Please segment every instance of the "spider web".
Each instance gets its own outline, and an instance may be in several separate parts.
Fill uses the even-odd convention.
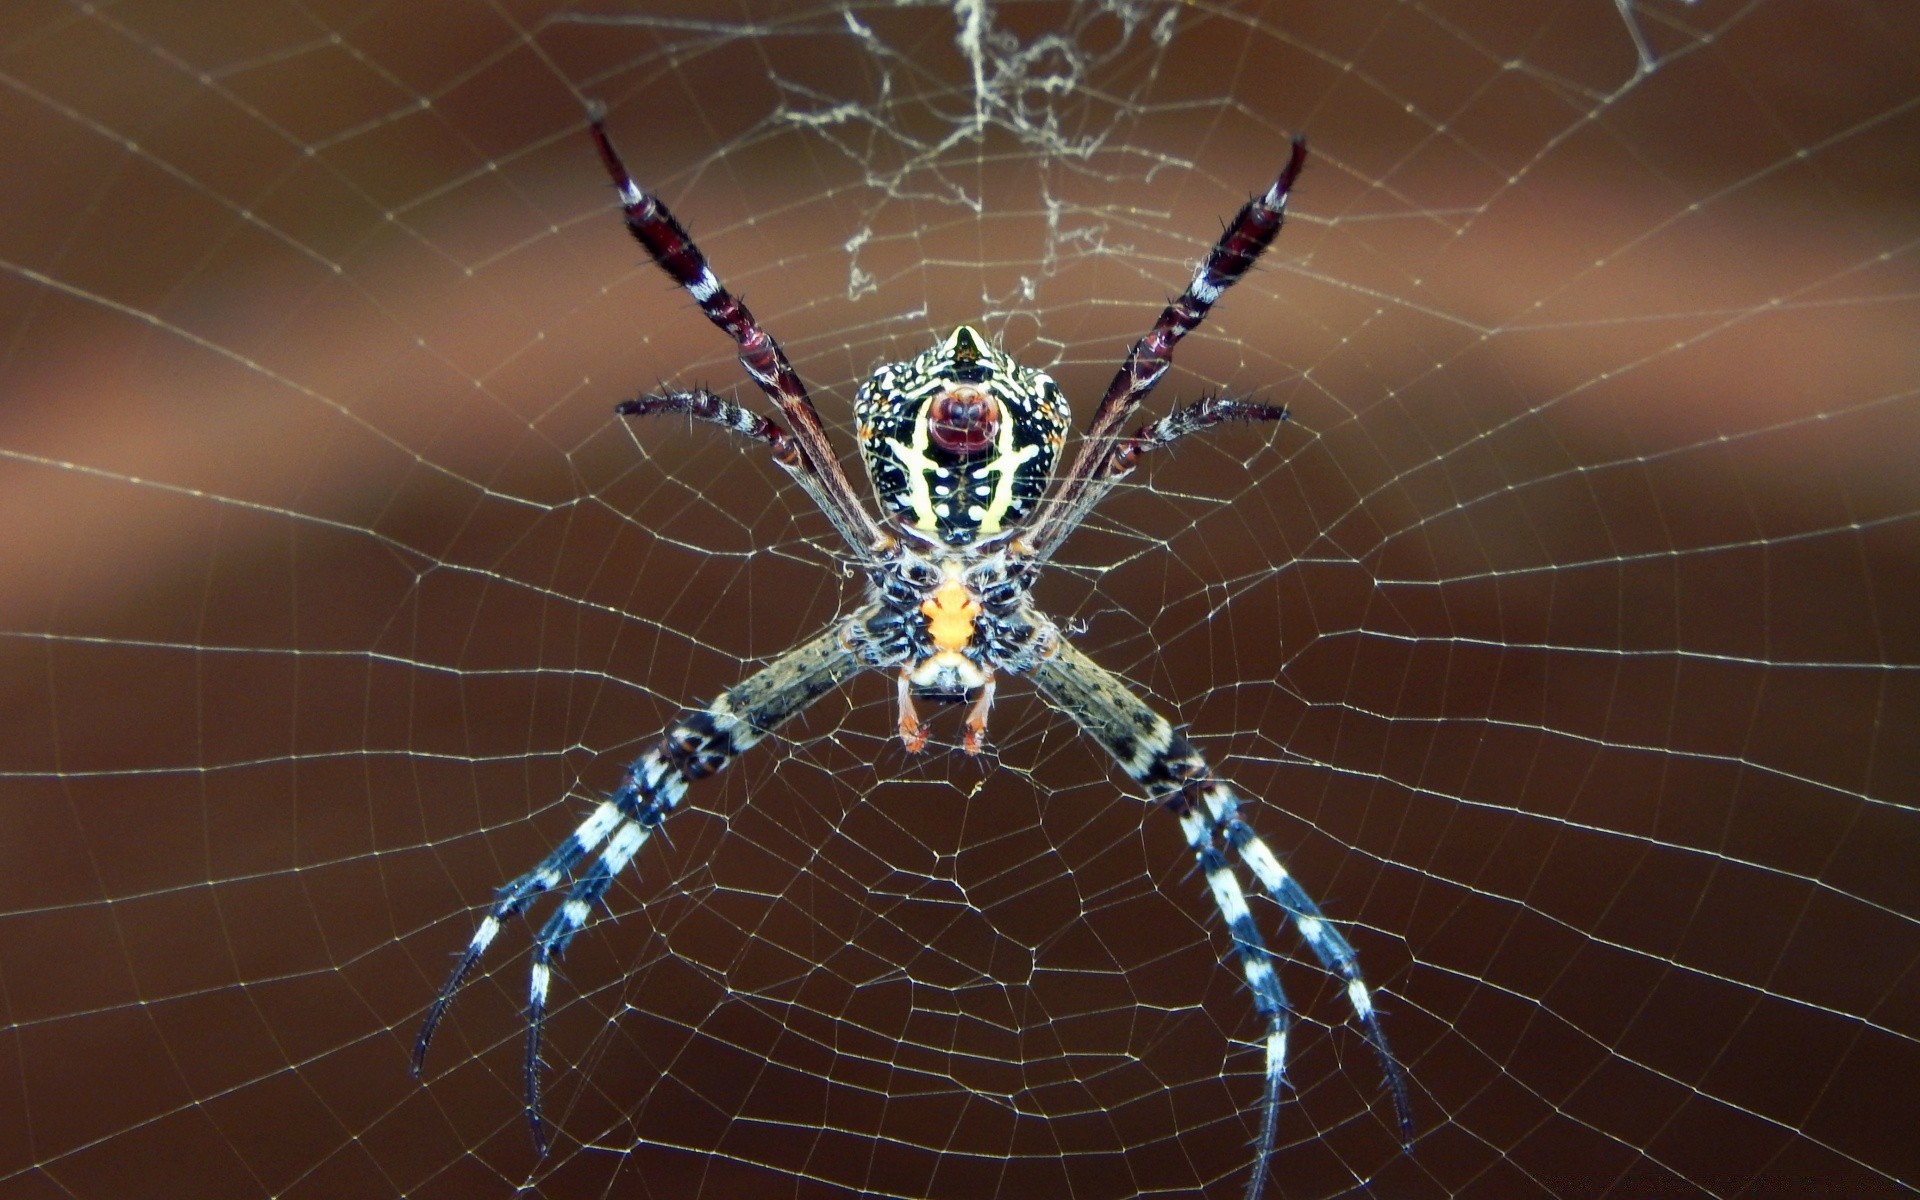
[[[1038,597],[1258,800],[1250,818],[1353,937],[1413,1083],[1417,1138],[1406,1154],[1344,998],[1265,901],[1255,901],[1300,1016],[1270,1195],[1891,1197],[1920,1182],[1920,823],[1916,283],[1920,44],[1911,7],[1863,2],[866,4],[308,3],[238,6],[25,2],[0,17],[6,188],[0,189],[1,907],[0,1194],[11,1196],[1063,1196],[1240,1195],[1257,1120],[1261,1028],[1177,831],[1017,680],[1002,687],[985,759],[953,753],[959,714],[937,714],[933,755],[900,749],[886,679],[861,678],[690,797],[565,960],[546,1046],[554,1153],[535,1159],[519,1109],[527,930],[511,925],[441,1030],[423,1087],[405,1069],[416,1024],[493,889],[542,855],[666,720],[816,631],[858,594],[823,520],[762,454],[680,421],[622,424],[611,404],[665,379],[756,399],[720,338],[626,239],[582,124],[596,99],[636,175],[666,198],[796,361],[844,448],[857,381],[965,321],[1059,378],[1079,419],[1232,208],[1271,178],[1293,130],[1314,140],[1286,233],[1191,340],[1149,408],[1219,390],[1292,405],[1290,426],[1224,429],[1152,460],[1070,543]]]

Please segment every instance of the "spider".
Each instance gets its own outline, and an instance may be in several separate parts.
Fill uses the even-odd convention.
[[[779,345],[715,276],[699,248],[662,202],[634,184],[595,113],[590,131],[619,195],[629,231],[713,323],[735,340],[748,375],[785,417],[786,426],[703,389],[641,396],[616,406],[622,416],[682,413],[763,445],[830,519],[868,579],[864,603],[703,707],[687,709],[625,771],[617,789],[530,871],[502,887],[422,1021],[411,1061],[416,1077],[448,1005],[505,922],[599,851],[541,928],[532,946],[524,1068],[525,1112],[538,1152],[548,1147],[541,1111],[541,1040],[553,965],[651,834],[678,807],[689,785],[710,776],[848,678],[864,670],[890,671],[897,680],[898,733],[909,751],[920,752],[928,739],[915,700],[972,698],[961,748],[980,754],[998,677],[1023,674],[1177,820],[1228,934],[1255,1008],[1266,1023],[1264,1089],[1250,1199],[1258,1196],[1273,1148],[1285,1074],[1290,1005],[1229,856],[1230,852],[1281,908],[1322,966],[1339,977],[1391,1093],[1403,1146],[1412,1142],[1406,1078],[1390,1050],[1353,948],[1240,814],[1240,797],[1192,745],[1117,676],[1080,651],[1030,599],[1035,578],[1067,536],[1144,455],[1226,421],[1284,421],[1286,408],[1209,395],[1123,436],[1123,426],[1170,365],[1172,351],[1273,241],[1307,152],[1299,137],[1273,186],[1241,208],[1181,293],[1130,351],[1091,419],[1069,471],[1048,491],[1070,417],[1067,401],[1046,373],[1020,365],[972,327],[962,326],[911,360],[880,365],[854,398],[860,449],[882,516],[869,514],[843,472],[813,402]]]

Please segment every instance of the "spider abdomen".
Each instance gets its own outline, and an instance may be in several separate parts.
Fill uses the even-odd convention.
[[[911,360],[881,365],[855,395],[861,451],[882,512],[951,547],[966,547],[1001,534],[1029,516],[1049,483],[1068,420],[1068,407],[1055,382],[1042,372],[1020,365],[971,327],[959,326],[949,337]]]

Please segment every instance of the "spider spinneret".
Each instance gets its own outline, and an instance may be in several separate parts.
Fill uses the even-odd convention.
[[[1324,969],[1341,977],[1355,1018],[1382,1067],[1404,1145],[1411,1146],[1412,1118],[1405,1075],[1390,1051],[1354,948],[1241,815],[1241,797],[1189,742],[1120,678],[1081,652],[1031,600],[1032,581],[1060,544],[1143,455],[1230,420],[1284,422],[1285,407],[1205,396],[1127,435],[1123,426],[1168,368],[1174,347],[1250,267],[1276,235],[1307,151],[1299,138],[1275,183],[1240,210],[1182,291],[1131,349],[1091,419],[1072,467],[1054,480],[1070,408],[1047,374],[1019,364],[965,324],[913,359],[879,366],[854,397],[859,446],[883,517],[877,521],[854,495],[807,390],[778,344],[714,275],[701,251],[663,204],[632,181],[595,116],[590,129],[636,240],[738,346],[743,367],[789,425],[704,390],[641,396],[616,407],[626,417],[676,411],[763,444],[831,520],[869,580],[864,604],[710,702],[683,712],[624,772],[619,786],[530,871],[502,887],[425,1016],[413,1049],[415,1075],[455,994],[506,921],[594,856],[534,938],[529,981],[524,1106],[537,1149],[547,1148],[541,1109],[541,1038],[553,966],[617,878],[696,782],[712,774],[861,670],[891,671],[897,679],[900,738],[915,753],[928,742],[915,697],[958,701],[974,695],[961,748],[980,753],[998,674],[1024,676],[1177,821],[1227,932],[1255,1010],[1265,1022],[1265,1088],[1248,1200],[1258,1200],[1275,1142],[1292,1011],[1233,860],[1277,906]]]

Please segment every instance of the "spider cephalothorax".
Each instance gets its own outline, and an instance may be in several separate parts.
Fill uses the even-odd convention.
[[[930,540],[917,546],[904,540],[888,550],[884,567],[873,576],[869,605],[853,614],[846,623],[846,641],[864,667],[898,670],[899,731],[909,751],[923,750],[928,737],[913,700],[918,696],[958,702],[975,693],[962,746],[971,755],[981,751],[998,672],[1023,673],[1055,651],[1058,635],[1054,622],[1032,606],[1028,593],[1036,568],[1031,556],[1016,547],[971,545],[949,549]]]
[[[1069,408],[1055,382],[1043,372],[1019,365],[971,327],[964,326],[912,360],[882,365],[855,395],[859,445],[882,511],[954,547],[1002,534],[1031,514],[1050,481],[1069,417]]]
[[[1386,1076],[1404,1142],[1412,1139],[1408,1087],[1388,1046],[1353,948],[1240,815],[1240,797],[1195,748],[1121,679],[1081,652],[1031,600],[1032,581],[1059,545],[1142,455],[1228,420],[1285,420],[1285,408],[1207,396],[1127,435],[1124,424],[1166,370],[1174,347],[1249,268],[1280,229],[1287,197],[1306,157],[1300,139],[1274,185],[1242,208],[1181,293],[1130,351],[1093,415],[1073,466],[1053,482],[1069,408],[1053,379],[1014,360],[967,325],[911,360],[879,366],[855,397],[859,444],[883,515],[877,521],[854,495],[807,391],[779,346],[711,271],[703,255],[662,203],[632,182],[596,119],[592,135],[618,190],[630,232],[738,346],[746,370],[791,428],[704,390],[643,396],[617,406],[627,416],[678,411],[763,443],[832,521],[869,583],[864,603],[706,705],[684,711],[625,772],[618,788],[531,870],[502,888],[424,1019],[413,1053],[416,1074],[451,999],[506,920],[598,852],[539,931],[532,953],[525,1066],[526,1112],[538,1147],[546,1148],[540,1105],[540,1044],[552,967],[616,878],[697,780],[713,775],[771,731],[861,670],[891,671],[897,679],[900,735],[911,752],[927,744],[914,698],[973,699],[962,747],[979,753],[998,675],[1023,676],[1108,752],[1125,773],[1177,818],[1223,922],[1256,1010],[1265,1022],[1265,1085],[1250,1200],[1259,1192],[1274,1145],[1285,1074],[1289,1002],[1231,859],[1236,859],[1287,917],[1322,967],[1342,977],[1353,1011]]]

